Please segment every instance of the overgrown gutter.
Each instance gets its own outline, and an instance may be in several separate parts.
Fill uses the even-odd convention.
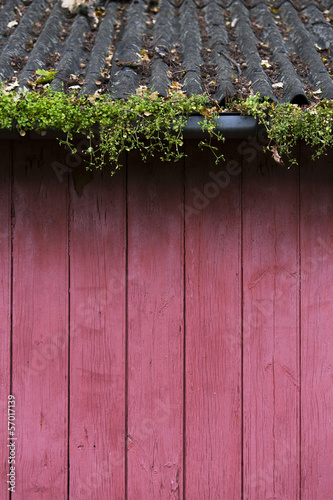
[[[237,114],[221,114],[218,119],[216,131],[221,133],[226,139],[243,139],[249,137],[255,137],[262,126],[258,124],[257,120],[251,116],[244,116]],[[204,139],[209,137],[207,132],[203,131],[200,123],[204,120],[203,116],[195,115],[189,117],[188,121],[184,128],[183,133],[185,139]],[[62,132],[58,132],[55,130],[51,130],[43,135],[34,131],[27,131],[24,139],[48,139],[65,138],[65,134]],[[16,131],[4,130],[0,130],[0,140],[22,139],[21,135]]]

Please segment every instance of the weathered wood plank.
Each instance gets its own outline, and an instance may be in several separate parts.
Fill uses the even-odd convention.
[[[182,165],[161,164],[152,158],[144,167],[137,157],[131,156],[128,173],[128,442],[128,489],[127,494],[129,499],[177,499],[183,497],[183,475],[182,464],[183,442],[183,225],[182,215],[178,207],[182,202]]]
[[[268,157],[264,160],[258,152],[251,164],[243,162],[243,334],[244,444],[244,498],[256,500],[260,498],[299,498],[299,352],[298,247],[298,182],[296,169],[288,170],[278,166]]]
[[[70,237],[70,498],[95,500],[125,498],[125,346],[126,252],[126,195],[124,170],[113,177],[106,171],[102,173],[94,172],[94,180],[85,187],[81,199],[71,188]]]
[[[0,270],[0,364],[1,368],[0,387],[1,414],[0,419],[1,476],[0,494],[0,498],[6,499],[9,498],[9,483],[7,485],[9,469],[8,461],[9,457],[8,447],[9,441],[6,439],[9,437],[8,428],[7,403],[10,392],[10,343],[11,327],[10,323],[11,305],[11,173],[12,151],[12,143],[8,141],[0,141],[1,154],[0,175],[0,258],[1,265]],[[16,463],[10,464],[15,467]]]
[[[241,227],[240,166],[237,154],[232,156],[234,145],[224,151],[226,160],[217,167],[207,161],[208,151],[199,151],[194,142],[188,140],[187,147],[189,156],[186,161],[185,228],[185,245],[186,341],[185,345],[186,389],[185,401],[186,415],[185,486],[186,498],[215,499],[241,499],[241,465],[242,451],[241,440],[242,422],[241,399]]]
[[[16,143],[13,162],[14,166],[13,201],[14,216],[13,239],[13,392],[16,396],[17,452],[17,497],[27,500],[37,497],[44,500],[65,499],[67,492],[67,368],[68,306],[68,266],[67,186],[58,181],[50,165],[58,150],[51,141]]]
[[[318,498],[332,498],[333,454],[332,410],[333,406],[332,384],[333,380],[333,337],[332,332],[333,298],[333,186],[332,153],[316,162],[311,161],[311,152],[304,150],[301,157],[301,326],[301,431],[301,470],[302,500]]]

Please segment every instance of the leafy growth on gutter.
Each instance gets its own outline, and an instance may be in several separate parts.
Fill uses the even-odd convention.
[[[3,87],[0,91],[0,129],[17,129],[23,137],[30,129],[45,135],[49,129],[65,133],[66,140],[60,138],[60,143],[67,145],[76,154],[74,134],[84,134],[91,143],[84,152],[88,168],[94,167],[101,168],[109,161],[113,167],[113,172],[121,166],[121,155],[125,152],[138,150],[144,160],[157,154],[163,161],[177,161],[184,155],[183,144],[183,128],[189,116],[193,114],[202,115],[201,128],[207,131],[207,140],[201,141],[199,146],[208,146],[213,154],[217,164],[223,157],[214,139],[224,142],[224,138],[216,129],[216,119],[222,113],[231,111],[253,116],[266,127],[267,134],[270,142],[266,149],[271,151],[275,160],[281,164],[286,160],[290,166],[297,163],[292,154],[292,149],[298,140],[302,140],[314,148],[314,158],[324,153],[326,149],[333,146],[332,120],[333,116],[333,100],[322,100],[307,107],[301,107],[289,103],[283,104],[272,103],[268,98],[262,99],[256,94],[241,100],[234,100],[223,109],[211,103],[206,95],[187,96],[180,90],[171,90],[166,97],[161,97],[155,92],[140,88],[137,94],[129,96],[127,100],[112,100],[109,96],[96,93],[90,96],[74,93],[53,92],[48,86],[38,92],[25,89],[7,90]]]
[[[113,165],[113,172],[121,166],[120,158],[123,152],[138,150],[144,160],[157,154],[164,161],[178,161],[184,154],[183,147],[183,128],[189,116],[193,114],[203,115],[201,126],[208,134],[208,139],[199,144],[212,150],[217,163],[222,157],[217,151],[217,147],[212,144],[213,138],[223,141],[223,137],[215,130],[216,119],[220,110],[215,106],[208,107],[208,97],[203,95],[188,97],[180,91],[170,91],[167,97],[159,97],[156,92],[150,94],[148,90],[143,90],[125,100],[112,100],[109,96],[96,94],[89,97],[73,93],[68,95],[62,92],[53,92],[48,88],[39,92],[22,90],[17,92],[2,90],[0,94],[0,129],[17,129],[23,137],[29,129],[45,134],[47,130],[61,131],[66,134],[66,140],[61,139],[60,143],[68,145],[74,155],[77,152],[75,148],[74,134],[84,134],[91,143],[84,152],[88,168],[95,167],[102,168],[107,161]],[[98,135],[99,141],[95,140]]]
[[[286,162],[289,166],[296,165],[297,161],[293,156],[293,148],[298,141],[303,141],[308,145],[312,147],[314,151],[312,158],[314,159],[325,153],[327,149],[333,146],[333,129],[332,125],[333,115],[333,100],[321,100],[308,106],[301,107],[295,104],[287,103],[272,103],[269,98],[261,99],[258,94],[254,96],[249,96],[246,100],[235,102],[230,105],[230,109],[240,112],[241,114],[254,116],[259,122],[265,126],[269,141],[269,145],[265,149],[271,151],[276,162],[282,164]]]

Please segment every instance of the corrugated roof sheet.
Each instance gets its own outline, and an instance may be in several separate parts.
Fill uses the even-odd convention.
[[[129,2],[100,2],[79,8],[72,14],[61,7],[61,2],[53,0],[9,0],[2,3],[0,14],[0,81],[28,87],[36,86],[36,70],[41,69],[58,71],[50,85],[55,89],[77,88],[86,93],[107,92],[118,98],[134,93],[139,86],[146,86],[164,96],[174,81],[182,85],[183,91],[189,94],[206,92],[220,103],[226,98],[235,94],[247,95],[252,92],[283,102],[306,103],[309,96],[333,98],[333,68],[332,55],[333,33],[333,0],[309,1],[302,2],[249,0],[216,1],[208,0],[169,0],[153,1],[133,0]]]

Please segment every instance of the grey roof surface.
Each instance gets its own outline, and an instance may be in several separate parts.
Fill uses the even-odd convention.
[[[195,94],[206,92],[220,103],[235,94],[246,95],[256,92],[282,102],[306,103],[308,97],[333,98],[333,62],[332,58],[333,38],[333,0],[309,1],[302,2],[249,0],[173,0],[147,1],[142,0],[98,2],[71,13],[61,7],[60,1],[48,0],[9,0],[1,2],[0,19],[0,81],[28,87],[37,87],[35,71],[39,69],[55,69],[57,73],[50,85],[55,89],[77,88],[90,95],[98,90],[112,94],[117,99],[136,92],[139,86],[146,86],[162,95],[166,95],[170,86],[181,85],[184,93]]]

